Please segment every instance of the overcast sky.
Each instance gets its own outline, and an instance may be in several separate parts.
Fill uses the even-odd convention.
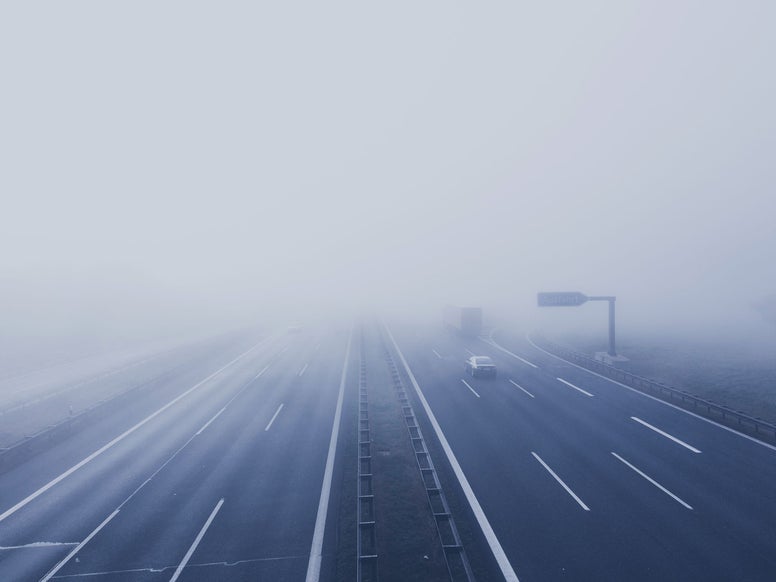
[[[626,321],[670,325],[681,318],[747,321],[750,303],[776,290],[776,181],[776,3],[770,2],[184,2],[5,2],[0,9],[0,160],[0,316],[9,326],[74,326],[134,314],[250,319],[281,310],[307,314],[341,305],[430,306],[452,301],[532,312],[537,290],[563,290],[616,295]]]

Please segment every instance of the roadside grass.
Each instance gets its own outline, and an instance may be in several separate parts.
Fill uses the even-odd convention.
[[[648,337],[632,337],[618,345],[618,351],[629,358],[629,362],[617,365],[624,370],[684,390],[700,397],[772,423],[776,425],[776,349],[772,352],[765,346],[744,345],[706,339],[701,341],[684,338],[655,339]],[[602,350],[605,342],[598,338],[591,339],[577,335],[559,336],[559,341],[577,351],[589,354]]]

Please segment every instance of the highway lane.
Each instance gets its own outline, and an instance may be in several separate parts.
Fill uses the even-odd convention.
[[[29,456],[21,467],[15,463],[6,463],[0,476],[0,514],[15,503],[31,494],[111,440],[176,397],[233,358],[235,354],[243,351],[250,346],[244,342],[222,345],[211,354],[203,355],[195,352],[196,360],[189,360],[189,365],[177,369],[174,376],[161,379],[140,390],[133,398],[127,400],[121,399],[103,406],[92,415],[88,422],[81,423],[71,431],[62,431],[47,448]]]
[[[535,368],[483,343],[432,332],[418,336],[410,330],[395,330],[396,338],[515,569],[523,580],[584,579],[771,579],[776,567],[772,558],[774,499],[768,485],[774,476],[772,451],[689,416],[678,421],[673,416],[685,414],[616,386],[604,386],[572,373],[571,367],[542,358],[540,353],[516,348]],[[502,375],[498,381],[470,380],[461,373],[467,350],[494,357]],[[704,452],[695,453],[631,419],[633,415],[676,431]],[[692,511],[623,462],[621,458],[689,505]],[[559,376],[594,395],[590,397],[556,380]],[[581,502],[568,493],[542,463],[555,473]],[[507,381],[509,377],[533,394],[533,398]],[[463,377],[480,395],[479,399],[460,382]],[[704,424],[699,435],[694,424]]]
[[[560,362],[510,337],[508,348],[538,366],[533,367],[486,344],[439,333],[400,329],[395,334],[480,502],[521,580],[588,579],[771,579],[775,499],[765,484],[773,480],[773,451]],[[169,580],[177,571],[181,580],[249,579],[302,580],[307,567],[348,332],[335,334],[282,334],[237,360],[54,486],[0,521],[0,547],[0,568],[0,579],[37,580],[68,554],[76,552],[56,573],[54,579],[125,580]],[[0,516],[66,470],[207,378],[245,349],[211,355],[139,401],[135,401],[0,477]],[[502,375],[496,382],[465,377],[462,364],[469,351],[493,356]]]
[[[248,577],[264,573],[272,579],[297,579],[306,569],[344,354],[345,334],[339,333],[318,348],[321,339],[288,336],[244,357],[0,523],[0,545],[5,547],[51,541],[67,544],[0,550],[0,575],[5,579],[36,579],[77,547],[77,553],[56,574],[56,578],[71,579],[98,572],[116,572],[87,579],[169,579],[189,553],[187,567],[180,570],[180,579],[223,579],[225,567],[231,575]],[[32,462],[0,478],[22,483],[22,475],[41,469]],[[72,459],[100,444],[120,429],[107,436],[100,434],[68,456]],[[31,486],[4,497],[2,511],[35,488]],[[39,484],[62,467],[39,476],[28,475]],[[199,374],[200,380],[214,369],[204,365]],[[81,549],[74,544],[90,539]],[[211,563],[236,565],[202,566]]]
[[[31,458],[29,462],[2,476],[3,511],[0,515],[0,545],[5,547],[36,543],[40,541],[72,543],[84,539],[94,525],[103,519],[105,509],[118,503],[176,448],[188,437],[185,421],[196,421],[208,414],[208,406],[223,395],[218,380],[229,379],[216,377],[212,383],[206,383],[155,417],[149,417],[188,391],[244,350],[243,346],[238,352],[230,351],[229,355],[219,354],[216,367],[207,358],[201,367],[193,364],[191,374],[184,374],[185,384],[170,381],[160,392],[152,391],[122,410],[112,410],[97,424],[80,431],[45,453]],[[35,579],[36,568],[48,569],[54,562],[46,556],[41,560],[31,550],[3,551],[0,555],[0,573],[11,572],[10,579]],[[45,492],[30,500],[31,496],[81,462],[148,418],[148,422],[78,469]],[[64,554],[63,547],[54,546],[45,551],[58,559]],[[26,500],[30,501],[23,507],[17,507]]]
[[[248,346],[246,341],[255,337],[255,333],[242,332],[208,338],[169,348],[141,350],[139,356],[117,366],[111,365],[111,360],[94,362],[80,374],[74,375],[77,370],[71,370],[58,376],[59,368],[46,370],[46,380],[41,380],[35,391],[28,390],[23,383],[13,382],[5,387],[5,396],[10,398],[12,404],[7,407],[8,401],[0,406],[0,446],[12,446],[25,435],[33,434],[69,415],[78,415],[99,401],[113,398],[119,395],[144,390],[147,383],[155,383],[155,390],[167,390],[168,385],[185,376],[186,369],[196,362]]]

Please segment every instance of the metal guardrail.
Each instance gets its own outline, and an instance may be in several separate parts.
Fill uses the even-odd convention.
[[[120,406],[126,399],[134,396],[136,392],[173,376],[180,369],[189,365],[190,361],[183,361],[166,370],[156,372],[139,382],[129,382],[125,388],[112,394],[107,398],[101,399],[78,411],[70,410],[70,414],[53,424],[42,427],[34,433],[26,435],[5,447],[0,447],[0,472],[4,471],[32,455],[41,451],[57,440],[69,436],[81,425],[97,419],[99,413],[111,406]],[[13,409],[29,408],[51,397],[59,396],[66,392],[134,367],[139,364],[170,354],[187,346],[205,344],[207,340],[198,341],[166,349],[146,359],[112,370],[106,374],[100,374],[67,386],[62,390],[29,401],[19,401],[0,411],[0,420]],[[225,333],[214,337],[218,339],[229,336]]]
[[[133,396],[135,392],[173,375],[177,370],[185,365],[183,363],[136,384],[130,386],[125,390],[115,394],[109,398],[97,401],[88,407],[70,415],[54,424],[46,426],[35,433],[28,435],[4,448],[0,448],[0,471],[4,471],[33,454],[39,452],[49,446],[58,439],[61,439],[73,433],[77,427],[97,418],[97,413],[112,405],[120,405],[126,398]]]
[[[381,336],[387,364],[390,370],[397,398],[401,406],[408,432],[431,510],[436,524],[439,540],[442,547],[449,576],[451,582],[474,582],[475,578],[444,492],[407,393],[404,383],[386,342],[385,337]]]
[[[375,525],[374,493],[372,483],[372,463],[366,367],[364,355],[364,335],[362,327],[360,332],[359,353],[359,415],[358,438],[359,455],[357,489],[357,582],[378,582],[378,558]]]
[[[533,335],[530,340],[554,355],[630,387],[710,419],[767,443],[776,443],[776,426],[768,422],[706,399],[701,398],[683,390],[644,378],[594,359],[547,340],[539,335]]]

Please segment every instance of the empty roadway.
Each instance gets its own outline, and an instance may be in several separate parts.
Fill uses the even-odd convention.
[[[64,579],[115,580],[303,579],[307,570],[348,335],[346,330],[328,334],[318,350],[315,338],[305,335],[283,334],[257,341],[254,347],[227,350],[199,360],[155,392],[148,392],[122,409],[107,412],[104,418],[0,476],[0,580]]]

